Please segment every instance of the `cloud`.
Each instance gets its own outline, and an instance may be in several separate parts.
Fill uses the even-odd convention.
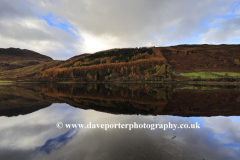
[[[105,49],[119,47],[130,47],[156,45],[156,46],[165,45],[173,42],[177,43],[184,40],[189,39],[193,36],[196,36],[196,31],[201,33],[205,31],[203,28],[204,24],[203,21],[210,21],[214,20],[214,17],[227,13],[232,4],[237,1],[233,0],[229,1],[222,0],[218,1],[214,0],[201,2],[194,2],[190,0],[179,1],[177,0],[166,1],[164,0],[160,1],[150,0],[151,1],[141,0],[137,1],[131,0],[113,1],[107,0],[101,1],[97,0],[87,1],[79,1],[75,0],[71,1],[60,1],[56,4],[52,5],[53,1],[40,1],[35,6],[44,13],[50,10],[54,14],[66,19],[78,29],[80,35],[83,35],[84,43],[83,47],[85,51],[96,51],[103,48]],[[169,31],[170,27],[174,27],[174,31]],[[112,43],[111,39],[114,39],[116,43]],[[94,40],[96,43],[91,44]]]
[[[5,0],[1,0],[0,3],[0,19],[11,19],[23,17],[34,17],[34,13],[31,10],[26,4],[23,0],[10,0],[12,1]]]
[[[217,19],[211,23],[213,27],[213,24],[218,26],[220,27],[212,28],[205,33],[204,33],[200,36],[206,36],[202,39],[202,43],[225,43],[236,37],[240,36],[240,31],[239,27],[240,23],[240,17],[233,17],[235,18],[225,19]]]
[[[92,53],[101,50],[113,48],[151,46],[163,46],[171,44],[178,44],[182,42],[186,42],[191,44],[193,39],[197,42],[201,43],[206,42],[213,43],[225,42],[239,34],[236,27],[238,19],[232,19],[233,26],[228,26],[228,22],[219,24],[223,28],[215,29],[210,25],[205,26],[205,22],[211,23],[215,21],[215,18],[221,16],[229,14],[232,6],[236,4],[237,0],[206,0],[197,2],[190,0],[169,0],[171,1],[163,0],[159,1],[153,0],[120,0],[116,1],[106,0],[61,0],[57,1],[53,0],[28,0],[24,1],[20,0],[7,1],[0,1],[2,10],[0,10],[0,27],[4,29],[0,34],[0,41],[7,39],[7,43],[3,43],[1,47],[9,47],[22,46],[39,52],[51,56],[56,59],[60,59],[68,58],[74,55],[85,53]],[[39,27],[37,28],[32,28],[23,24],[26,21],[31,24]],[[208,37],[199,35],[209,33]],[[221,32],[221,37],[217,35]],[[9,27],[11,30],[5,30]]]
[[[0,21],[0,37],[1,47],[4,48],[13,47],[25,49],[29,49],[52,57],[55,59],[65,59],[75,55],[79,53],[78,44],[80,40],[75,37],[71,34],[66,31],[54,26],[50,26],[45,20],[37,17],[27,5],[27,4],[23,2],[23,6],[19,3],[22,1],[14,1],[16,4],[5,1],[1,1],[0,7],[5,9],[0,11],[1,12]]]

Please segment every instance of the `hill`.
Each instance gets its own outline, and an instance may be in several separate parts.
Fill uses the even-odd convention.
[[[57,67],[49,69],[40,73],[38,78],[46,80],[50,78],[59,81],[67,81],[72,78],[75,81],[95,81],[102,80],[109,81],[149,80],[153,81],[158,80],[168,80],[173,79],[177,80],[181,77],[181,79],[199,78],[218,78],[219,81],[226,80],[226,78],[233,77],[230,81],[234,81],[239,80],[240,74],[239,64],[240,56],[240,45],[177,45],[179,46],[159,47],[155,47],[149,48],[145,47],[139,48],[130,48],[114,49],[97,52],[93,54],[87,54],[76,56],[68,60]],[[174,76],[174,72],[180,72],[181,76]]]
[[[155,76],[161,76],[165,78],[170,77],[171,69],[162,53],[154,47],[151,48],[143,47],[141,48],[130,48],[114,49],[103,51],[97,52],[93,54],[87,54],[75,57],[70,59],[56,67],[48,69],[44,71],[39,73],[39,80],[44,80],[42,79],[48,80],[49,78],[62,81],[66,81],[70,78],[76,81],[89,81],[96,80],[94,81],[113,80],[127,80],[136,79],[138,80],[146,78],[155,78],[150,74],[155,74]]]
[[[10,77],[19,80],[24,80],[26,76],[28,80],[41,81],[85,81],[89,82],[96,81],[106,81],[110,82],[115,81],[146,81],[181,80],[198,80],[229,81],[234,82],[240,80],[240,61],[240,45],[204,45],[181,45],[165,47],[151,47],[129,48],[119,48],[102,51],[97,52],[93,54],[88,53],[75,56],[65,61],[54,61],[50,58],[31,51],[15,49],[10,49],[2,52],[3,58],[10,63],[6,66],[5,61],[0,61],[3,65],[0,67],[0,71],[5,71],[0,74],[0,79],[9,80]],[[6,58],[12,56],[13,62],[8,58]]]
[[[35,75],[40,69],[45,68],[50,68],[54,66],[60,62],[58,61],[53,61],[53,59],[49,57],[30,50],[15,48],[9,48],[7,49],[0,49],[0,55],[1,59],[0,64],[0,79],[3,80],[17,80],[21,79],[26,80],[26,76],[30,80],[34,74]]]
[[[158,50],[162,52],[163,56],[166,58],[168,63],[173,67],[176,72],[210,72],[208,71],[217,72],[236,72],[240,73],[239,65],[240,55],[240,45],[209,45],[206,44],[202,45],[182,45],[166,47],[157,47]]]
[[[18,48],[12,48],[4,49],[0,48],[0,55],[1,59],[0,64],[0,71],[9,70],[26,67],[29,66],[39,64],[42,62],[48,62],[53,61],[53,59],[47,56],[40,54],[36,52],[24,49],[23,50]]]
[[[6,49],[0,48],[0,51],[1,61],[12,62],[10,61],[26,60],[30,60],[47,61],[52,61],[53,59],[47,56],[40,54],[36,52],[25,49],[14,48],[10,48]]]

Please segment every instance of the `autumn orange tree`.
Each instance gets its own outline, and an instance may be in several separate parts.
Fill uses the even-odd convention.
[[[238,66],[240,63],[238,59],[235,59],[234,62],[234,64]]]

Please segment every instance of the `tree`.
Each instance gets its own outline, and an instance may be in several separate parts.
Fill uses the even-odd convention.
[[[111,73],[109,68],[108,67],[107,73],[110,74]]]
[[[113,74],[115,74],[115,70],[113,68],[112,73]]]
[[[120,71],[121,74],[124,75],[124,68],[122,67]]]
[[[133,75],[134,72],[134,68],[135,67],[131,66],[131,71]]]
[[[91,75],[88,73],[87,76],[88,79],[91,80],[93,79]]]
[[[235,59],[234,62],[235,65],[236,63],[237,67],[240,63],[238,59]]]
[[[137,66],[136,69],[136,74],[139,74],[140,73],[139,69],[139,66]]]
[[[154,76],[165,76],[165,65],[160,66],[158,65],[154,68],[156,69],[156,74],[155,72]]]
[[[128,69],[125,65],[124,67],[124,73],[125,71],[124,75],[127,75],[128,73]]]
[[[149,72],[146,72],[145,76],[145,80],[149,79],[151,75],[150,74]]]

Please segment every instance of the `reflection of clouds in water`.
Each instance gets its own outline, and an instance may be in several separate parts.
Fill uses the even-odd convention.
[[[42,154],[46,153],[47,154],[51,154],[52,151],[57,150],[64,146],[68,143],[77,135],[78,129],[72,129],[63,134],[55,138],[50,139],[46,141],[44,145],[40,147],[37,147],[32,153],[29,158],[29,159],[33,159],[37,157],[38,154]]]
[[[230,117],[211,117],[207,118],[195,117],[190,118],[169,116],[148,116],[126,115],[116,115],[88,110],[78,109],[65,104],[53,104],[52,106],[38,111],[28,115],[8,118],[4,117],[0,117],[0,125],[4,125],[0,129],[0,139],[1,137],[0,149],[5,151],[5,160],[14,154],[15,158],[33,152],[35,157],[32,159],[61,159],[64,157],[67,159],[110,159],[127,159],[132,157],[135,159],[143,159],[144,155],[151,159],[162,159],[168,152],[172,153],[167,156],[174,157],[180,154],[192,157],[192,159],[212,159],[238,159],[239,154],[238,149],[239,135],[238,137],[239,129],[235,126],[239,126],[240,122]],[[145,123],[150,124],[164,123],[187,124],[195,123],[196,121],[201,123],[201,129],[178,129],[174,131],[171,129],[164,131],[160,129],[153,131],[149,129],[134,129],[130,131],[127,129],[110,129],[106,131],[102,129],[79,129],[78,132],[65,129],[56,129],[56,122],[71,123],[80,123],[113,124],[119,123],[126,124],[131,124],[135,122],[139,124]],[[170,138],[174,136],[178,136],[173,140]]]
[[[47,140],[43,146],[37,148],[36,151],[38,152],[42,152],[42,151],[47,153],[48,154],[49,154],[54,150],[58,149],[63,146],[65,145],[76,136],[77,132],[77,129],[72,129],[66,132],[66,133],[55,138],[54,138]]]
[[[62,134],[67,131],[63,129],[62,130],[56,129],[56,122],[64,122],[65,118],[67,122],[72,121],[73,123],[74,116],[79,117],[79,120],[81,120],[80,114],[81,110],[77,109],[66,104],[59,104],[57,105],[53,105],[47,108],[39,110],[33,113],[26,115],[22,115],[15,117],[0,117],[0,135],[1,139],[0,148],[4,148],[10,144],[12,148],[27,149],[31,149],[40,145],[44,142],[43,139],[55,137]],[[64,113],[61,111],[65,111]]]
[[[238,154],[239,158],[240,156],[240,134],[239,136],[240,128],[237,126],[240,126],[240,117],[217,117],[211,118],[207,117],[209,118],[204,118],[206,121],[207,122],[203,125],[207,128],[211,129],[213,133],[213,135],[211,135],[212,139],[213,140],[217,141],[219,144],[220,145],[230,148],[231,148],[231,152],[235,152],[231,154]]]

